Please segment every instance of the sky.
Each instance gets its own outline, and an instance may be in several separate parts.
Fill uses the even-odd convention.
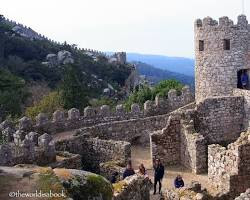
[[[153,54],[182,57],[194,57],[193,26],[195,19],[209,16],[215,19],[224,16],[228,16],[236,22],[237,16],[242,14],[242,0],[59,0],[1,0],[0,14],[12,20],[19,22],[52,39],[61,42],[66,41],[71,44],[77,44],[79,47],[113,52],[120,51],[133,52],[147,54]],[[250,0],[245,0],[245,12],[250,22]]]

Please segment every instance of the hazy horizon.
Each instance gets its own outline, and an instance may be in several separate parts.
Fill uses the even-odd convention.
[[[1,4],[1,14],[10,19],[19,22],[52,39],[61,42],[66,41],[71,44],[76,44],[82,48],[94,49],[106,52],[124,51],[132,53],[194,58],[193,31],[194,19],[210,16],[217,20],[222,16],[228,16],[236,22],[237,16],[242,13],[242,5],[241,0],[191,0],[187,1],[179,0],[127,0],[126,2],[117,0],[109,0],[103,1],[93,0],[89,1],[85,0],[74,0],[69,3],[65,0],[57,1],[59,2],[46,0],[35,2],[31,0],[17,1],[19,0],[4,0]],[[250,2],[245,1],[245,12],[250,22]]]

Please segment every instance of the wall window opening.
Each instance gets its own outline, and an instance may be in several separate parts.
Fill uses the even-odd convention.
[[[228,39],[224,39],[223,42],[223,46],[224,50],[230,50],[230,40]]]
[[[249,70],[243,69],[244,70],[239,70],[237,74],[238,81],[237,86],[237,88],[244,89],[249,89],[249,72],[250,74]]]
[[[204,51],[204,40],[199,40],[199,51]]]

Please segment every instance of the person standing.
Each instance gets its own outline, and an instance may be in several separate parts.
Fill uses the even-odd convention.
[[[164,167],[159,159],[156,159],[156,160],[154,164],[154,172],[155,170],[154,175],[154,194],[156,194],[156,191],[157,183],[159,183],[159,195],[161,192],[162,183],[161,182],[164,176]]]

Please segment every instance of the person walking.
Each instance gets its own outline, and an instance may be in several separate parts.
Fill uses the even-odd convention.
[[[164,176],[164,175],[165,172],[164,167],[159,159],[156,159],[155,163],[154,164],[154,194],[156,194],[156,191],[157,183],[159,183],[159,195],[161,192],[162,183],[161,182]]]

